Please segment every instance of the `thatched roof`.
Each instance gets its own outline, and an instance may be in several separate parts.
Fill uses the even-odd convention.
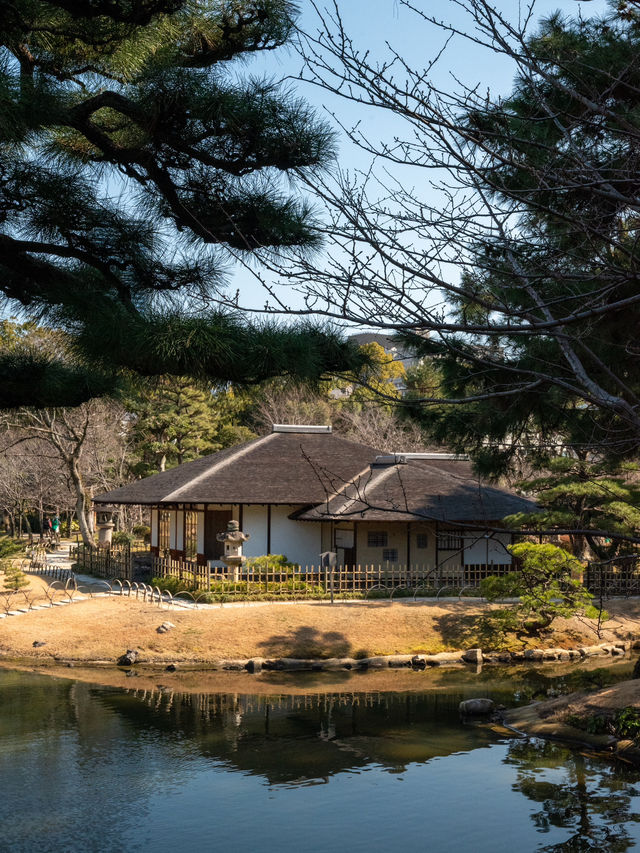
[[[260,504],[316,504],[342,488],[375,460],[379,450],[348,440],[319,427],[317,432],[291,432],[292,427],[282,426],[268,435],[196,460],[100,495],[93,499],[98,503],[161,505],[181,503]]]
[[[420,520],[496,522],[510,514],[536,511],[536,504],[506,489],[492,486],[482,482],[473,474],[471,465],[467,460],[451,458],[445,453],[439,460],[435,454],[425,454],[428,458],[411,458],[410,454],[397,463],[374,464],[368,471],[356,478],[336,495],[313,508],[296,513],[295,518],[307,521],[338,520],[383,521],[413,521]]]
[[[271,434],[255,440],[199,459],[100,495],[94,499],[97,504],[127,504],[164,505],[213,503],[220,504],[288,504],[303,505],[294,516],[304,521],[345,520],[397,521],[424,519],[455,521],[496,521],[511,513],[533,511],[535,504],[507,490],[482,483],[474,476],[469,462],[446,454],[407,454],[401,457],[383,457],[380,450],[342,438],[325,427],[275,426]]]

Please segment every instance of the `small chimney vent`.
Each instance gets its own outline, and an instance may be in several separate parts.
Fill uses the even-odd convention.
[[[383,465],[406,464],[411,461],[467,461],[469,456],[445,452],[407,452],[405,453],[396,453],[380,455],[375,458],[374,465]]]
[[[272,424],[272,433],[285,433],[326,434],[332,434],[332,425],[306,425],[284,424]]]

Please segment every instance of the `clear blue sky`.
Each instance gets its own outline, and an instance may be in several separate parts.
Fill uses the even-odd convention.
[[[360,49],[370,51],[373,57],[383,57],[387,50],[386,41],[406,58],[413,68],[424,68],[441,49],[445,36],[429,25],[416,25],[417,18],[395,0],[339,0],[340,11],[346,30]],[[506,59],[455,36],[434,71],[436,84],[450,91],[460,88],[456,78],[469,86],[479,85],[482,92],[489,90],[494,95],[509,93],[513,82],[514,69]],[[402,135],[402,126],[388,113],[358,107],[308,84],[296,82],[295,90],[317,108],[318,114],[332,122],[331,113],[335,113],[340,121],[349,127],[361,120],[371,138],[392,139],[394,135]],[[302,64],[299,56],[288,47],[276,52],[253,59],[240,69],[243,74],[265,74],[275,77],[298,77]],[[590,17],[601,13],[607,8],[604,0],[539,0],[535,3],[532,21],[536,22],[558,10],[563,14]],[[416,6],[425,12],[465,30],[469,29],[469,18],[454,0],[414,0]],[[240,268],[235,271],[230,288],[240,290],[242,304],[259,308],[265,303],[265,293],[248,272]],[[340,166],[350,169],[366,168],[369,158],[346,139],[337,128],[339,134]],[[300,24],[303,30],[314,32],[318,27],[318,18],[309,0],[301,0]],[[494,5],[511,20],[517,21],[519,13],[527,7],[516,0],[501,0]],[[289,303],[296,305],[295,297]]]

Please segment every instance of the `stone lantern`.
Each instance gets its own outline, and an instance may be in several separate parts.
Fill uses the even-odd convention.
[[[110,548],[112,543],[112,535],[115,525],[113,519],[114,514],[117,510],[116,506],[104,504],[96,506],[96,524],[98,532],[98,547],[103,548]]]
[[[216,540],[224,544],[224,553],[220,560],[233,572],[233,581],[238,581],[241,567],[246,560],[242,553],[243,543],[249,539],[250,535],[242,532],[239,528],[239,522],[235,520],[228,521],[226,532],[217,534]]]

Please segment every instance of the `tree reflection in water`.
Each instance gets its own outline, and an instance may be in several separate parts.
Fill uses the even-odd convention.
[[[457,708],[461,699],[490,694],[496,702],[513,703],[515,691],[547,690],[541,674],[531,671],[519,682],[443,672],[431,691],[400,693],[366,691],[367,679],[353,679],[354,692],[284,694],[276,681],[270,696],[235,693],[183,693],[161,683],[152,689],[104,687],[28,674],[0,672],[0,849],[30,853],[121,853],[125,850],[209,849],[212,836],[218,849],[249,850],[260,849],[299,853],[302,836],[309,851],[402,849],[406,853],[428,850],[482,853],[540,853],[556,851],[619,853],[640,844],[640,772],[603,762],[555,744],[506,737],[480,725],[462,723]],[[579,678],[578,670],[562,677],[565,682]]]
[[[608,765],[587,757],[576,750],[572,750],[555,743],[532,739],[515,741],[510,744],[505,763],[516,766],[516,779],[513,788],[541,807],[530,816],[540,832],[548,832],[553,827],[572,830],[571,836],[563,842],[542,847],[539,853],[584,853],[597,850],[609,853],[622,853],[636,846],[626,825],[640,822],[640,815],[632,811],[632,798],[640,795],[635,783],[640,779],[637,771],[626,770],[619,765]]]

